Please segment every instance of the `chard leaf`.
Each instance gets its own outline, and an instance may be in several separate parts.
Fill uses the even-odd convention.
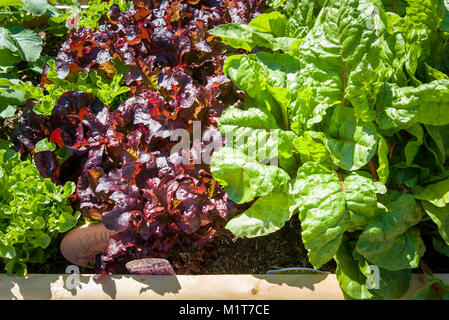
[[[286,3],[284,10],[285,14],[288,16],[288,20],[290,31],[295,38],[302,39],[308,32],[313,26],[316,18],[315,11],[321,7],[317,4],[316,4],[314,0],[291,0]]]
[[[332,159],[324,144],[313,139],[312,133],[305,131],[302,136],[295,138],[294,144],[298,152],[303,163],[310,161],[316,162],[321,164],[326,167],[333,168],[333,164]]]
[[[267,235],[280,229],[283,227],[286,221],[290,220],[291,214],[289,210],[290,198],[288,194],[273,192],[265,196],[260,197],[252,204],[250,208],[245,211],[241,214],[232,219],[227,223],[226,228],[232,232],[235,236],[244,236],[249,238]]]
[[[211,164],[211,172],[213,176],[221,185],[225,186],[229,199],[237,203],[245,203],[251,201],[256,197],[268,195],[271,191],[277,191],[288,190],[288,184],[290,177],[285,171],[275,166],[263,165],[239,151],[234,149],[224,147],[212,155]]]
[[[439,300],[440,298],[444,300],[449,300],[449,285],[445,283],[441,280],[437,278],[433,275],[426,275],[426,277],[429,281],[427,285],[423,288],[416,291],[414,297],[415,300]],[[439,296],[439,298],[435,291],[436,286]]]
[[[415,228],[411,228],[406,232],[392,239],[385,243],[372,241],[368,233],[362,233],[362,234],[359,240],[357,250],[368,260],[374,264],[389,270],[394,271],[405,269],[417,268],[419,264],[419,259],[424,255],[425,249],[425,245],[421,238],[419,230]],[[370,232],[375,232],[376,229],[383,229],[380,225],[372,225],[368,228],[374,228],[370,231],[364,230]]]
[[[259,24],[257,27],[250,25],[230,23],[218,26],[208,32],[214,35],[221,38],[223,42],[235,48],[242,49],[249,51],[257,47],[264,47],[274,51],[281,50],[288,52],[291,50],[291,46],[296,39],[288,37],[276,37],[270,33],[260,31],[261,27]],[[278,31],[279,25],[277,27],[273,26],[277,32]]]
[[[410,21],[414,23],[416,28],[427,28],[436,32],[445,31],[449,31],[449,15],[448,6],[446,2],[442,0],[407,0],[409,7],[406,9],[407,17]]]
[[[226,146],[239,151],[252,159],[256,160],[261,163],[275,166],[279,166],[293,176],[297,169],[297,164],[293,154],[295,149],[293,142],[296,136],[292,131],[286,131],[278,129],[272,129],[268,131],[264,129],[256,129],[244,126],[222,125],[219,130],[226,138]]]
[[[238,125],[242,124],[246,127],[260,129],[277,129],[279,128],[273,115],[264,108],[258,108],[252,107],[245,110],[239,109],[234,107],[230,107],[223,111],[219,121],[218,127],[220,128],[226,125]]]
[[[343,107],[336,107],[331,118],[327,128],[323,133],[310,133],[315,137],[319,139],[324,143],[330,154],[335,164],[346,170],[356,170],[366,165],[376,152],[378,140],[376,130],[373,124],[369,123],[365,123],[355,118],[353,109]]]
[[[342,289],[346,297],[353,299],[377,299],[381,298],[388,299],[397,299],[403,296],[409,288],[409,283],[411,276],[411,270],[407,269],[396,271],[390,271],[382,268],[378,268],[379,272],[378,284],[373,276],[372,265],[354,250],[355,242],[344,240],[335,258],[337,262],[337,270],[336,274]],[[367,284],[368,276],[372,281],[369,288]]]
[[[438,126],[449,124],[449,114],[447,111],[449,103],[449,80],[436,80],[429,83],[423,84],[417,87],[399,87],[394,84],[386,84],[382,90],[377,106],[379,113],[376,121],[382,129],[387,130],[391,128],[408,128],[417,123]]]
[[[257,29],[262,32],[269,33],[273,34],[276,37],[284,37],[289,36],[288,20],[286,16],[279,12],[274,11],[269,13],[262,14],[253,19],[249,24],[251,26]]]
[[[376,194],[386,192],[385,187],[380,183],[373,180],[367,176],[356,173],[351,173],[342,181],[337,173],[326,168],[319,164],[312,162],[306,162],[299,170],[291,192],[297,204],[291,207],[292,210],[299,209],[299,218],[301,222],[303,242],[309,251],[309,260],[317,269],[330,260],[336,253],[340,245],[344,232],[362,229],[377,213],[376,208],[377,203]]]
[[[379,268],[379,278],[378,287],[376,287],[376,281],[374,277],[369,278],[372,280],[370,288],[371,292],[373,292],[381,296],[385,299],[391,300],[400,298],[408,291],[411,277],[411,269],[406,269],[395,271],[391,271],[383,268]],[[374,266],[355,251],[353,253],[354,258],[359,262],[359,269],[367,278],[373,275],[371,267]]]
[[[258,104],[264,106],[273,114],[284,129],[288,130],[287,109],[287,105],[291,100],[290,96],[294,95],[298,88],[298,79],[300,72],[300,67],[298,59],[292,56],[284,54],[260,52],[253,55],[240,55],[232,56],[227,59],[223,68],[225,72],[240,89],[246,91],[251,98],[255,99]],[[281,88],[289,89],[283,92]]]
[[[285,131],[279,129],[273,116],[263,108],[250,108],[247,110],[242,110],[235,108],[229,108],[223,112],[219,122],[220,131],[226,138],[226,146],[238,150],[244,154],[262,163],[277,166],[278,164],[291,175],[295,175],[297,168],[297,163],[294,154],[295,148],[293,142],[296,136],[292,131]]]
[[[368,299],[379,299],[379,297],[374,293],[370,291],[366,285],[366,276],[360,271],[358,262],[352,256],[352,250],[348,248],[345,240],[336,253],[335,259],[337,263],[336,276],[339,282],[341,288],[345,296],[351,299],[365,300]]]
[[[427,201],[423,201],[422,204],[423,208],[427,214],[438,227],[439,233],[444,240],[449,244],[449,206],[439,207]]]
[[[356,248],[359,253],[370,262],[380,267],[394,271],[410,268],[414,268],[418,267],[420,257],[424,254],[425,248],[418,229],[412,227],[422,220],[422,212],[411,195],[407,194],[403,194],[392,201],[387,201],[379,210],[382,213],[366,226],[359,238]]]
[[[429,201],[432,204],[436,206],[441,208],[446,206],[449,202],[449,179],[445,179],[447,180],[440,181],[436,183],[428,185],[424,188],[419,189],[414,195],[416,199],[425,200]]]
[[[320,13],[314,26],[304,39],[299,48],[301,65],[301,79],[302,87],[299,92],[297,102],[292,111],[294,121],[299,121],[307,128],[311,128],[313,124],[321,122],[324,116],[332,106],[349,106],[348,101],[349,97],[357,97],[361,92],[359,81],[365,76],[363,72],[368,66],[369,60],[365,56],[372,50],[377,50],[377,43],[381,41],[380,35],[384,28],[384,14],[381,3],[376,1],[356,0],[354,1],[331,1]],[[362,15],[361,11],[365,8],[374,6],[380,12],[374,19],[370,16]],[[364,92],[360,99],[364,100],[357,103],[358,109],[357,114],[361,114],[364,119],[367,118],[363,114],[366,110],[367,99],[363,99]],[[367,92],[376,90],[378,79],[366,79]],[[376,76],[377,62],[372,67],[371,76]],[[374,21],[373,27],[368,27],[368,18]],[[359,72],[358,76],[351,77],[354,72]],[[372,117],[372,112],[368,112],[367,117]],[[370,55],[375,58],[375,54]],[[348,97],[348,88],[350,93]]]

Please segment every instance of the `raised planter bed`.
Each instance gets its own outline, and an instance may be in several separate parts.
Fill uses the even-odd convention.
[[[92,279],[93,275],[80,275],[80,282],[81,288],[76,290],[68,290],[64,285],[68,275],[48,274],[32,274],[25,278],[0,275],[0,299],[47,299],[64,300],[97,299],[101,300],[114,299],[124,300],[129,299],[151,299],[158,300],[162,299],[195,300],[224,300],[228,299],[239,300],[306,300],[327,299],[340,300],[344,298],[334,274],[324,275],[226,275],[164,276],[115,275],[105,279],[99,284]],[[412,299],[415,292],[426,285],[426,278],[420,274],[414,274],[410,282],[410,289],[401,299]],[[449,284],[449,274],[436,274],[438,278]]]

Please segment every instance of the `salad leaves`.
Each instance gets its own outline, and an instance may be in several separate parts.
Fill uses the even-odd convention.
[[[68,203],[68,198],[75,192],[75,183],[69,182],[62,186],[57,186],[48,179],[43,179],[35,166],[30,159],[22,161],[19,154],[8,148],[0,148],[0,206],[1,210],[0,221],[0,258],[3,263],[8,274],[27,275],[27,263],[42,263],[50,257],[52,251],[48,250],[51,242],[58,234],[66,232],[75,227],[81,214],[74,211]]]
[[[447,135],[449,83],[446,55],[448,6],[441,0],[401,1],[332,0],[321,4],[317,1],[299,0],[295,1],[269,1],[270,12],[258,16],[247,25],[231,24],[219,26],[210,31],[228,45],[248,53],[230,56],[225,62],[224,71],[238,88],[248,93],[244,104],[224,111],[218,125],[226,140],[224,148],[212,155],[211,171],[215,179],[225,187],[230,199],[238,203],[248,203],[250,208],[229,221],[226,228],[239,236],[253,237],[266,235],[279,229],[296,214],[301,222],[303,242],[309,251],[309,260],[317,269],[332,259],[337,261],[337,278],[346,297],[358,299],[398,298],[407,290],[411,270],[420,266],[425,249],[421,234],[422,221],[430,220],[435,230],[433,243],[449,243],[447,226],[449,185],[447,164],[449,140]],[[380,287],[366,286],[373,265],[380,270]],[[429,295],[423,291],[417,297]]]

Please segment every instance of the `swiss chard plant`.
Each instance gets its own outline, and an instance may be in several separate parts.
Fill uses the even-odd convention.
[[[436,249],[447,254],[449,246],[449,135],[448,20],[449,8],[445,2],[437,0],[380,1],[346,0],[315,1],[311,0],[270,1],[271,11],[255,18],[248,24],[226,24],[209,31],[230,46],[248,52],[226,58],[224,70],[236,86],[247,93],[243,106],[225,109],[217,125],[227,141],[222,149],[213,154],[211,166],[213,177],[226,189],[229,199],[239,204],[250,204],[248,209],[228,222],[226,228],[238,236],[254,237],[263,236],[280,229],[291,217],[300,218],[302,229],[302,238],[313,266],[319,268],[334,258],[337,264],[337,278],[346,297],[357,299],[399,298],[407,290],[412,269],[422,267],[424,272],[431,274],[422,260],[426,248],[422,237],[432,237]],[[433,277],[429,286],[418,293],[416,297],[447,297],[447,287]],[[380,275],[380,286],[370,285],[372,267],[377,267]]]
[[[9,148],[11,144],[0,141],[0,260],[8,274],[27,275],[27,263],[44,263],[53,253],[49,245],[60,233],[64,233],[76,226],[80,213],[74,211],[68,202],[68,198],[75,192],[75,183],[69,182],[62,186],[57,186],[49,179],[42,178],[35,165],[29,158],[22,162],[19,154]]]

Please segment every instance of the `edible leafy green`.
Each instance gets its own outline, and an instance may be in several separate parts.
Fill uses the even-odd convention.
[[[261,236],[280,229],[286,221],[297,214],[302,226],[302,239],[309,252],[309,260],[317,269],[333,258],[337,261],[337,275],[345,297],[359,299],[398,298],[408,290],[411,269],[419,267],[426,248],[421,235],[424,219],[435,230],[427,235],[449,244],[448,214],[449,172],[448,100],[449,86],[447,52],[449,7],[441,0],[403,1],[334,0],[323,3],[319,1],[296,0],[292,1],[268,1],[269,10],[246,25],[233,24],[223,25],[209,31],[228,45],[248,52],[228,57],[224,70],[236,86],[248,94],[241,108],[234,107],[224,112],[219,122],[219,130],[226,138],[225,147],[212,155],[211,173],[226,189],[230,199],[238,203],[249,203],[249,209],[228,222],[227,228],[238,236]],[[365,281],[370,277],[373,266],[380,271],[380,288],[368,287]],[[274,148],[269,157],[259,157],[260,151]],[[261,136],[268,137],[265,141],[257,138]]]
[[[0,148],[0,258],[3,263],[8,274],[27,275],[27,263],[43,263],[51,256],[52,251],[48,250],[51,241],[60,233],[64,233],[76,226],[80,213],[74,211],[68,203],[68,198],[75,190],[75,184],[69,181],[63,186],[57,186],[48,179],[43,179],[30,159],[22,161],[19,154],[10,149]]]

